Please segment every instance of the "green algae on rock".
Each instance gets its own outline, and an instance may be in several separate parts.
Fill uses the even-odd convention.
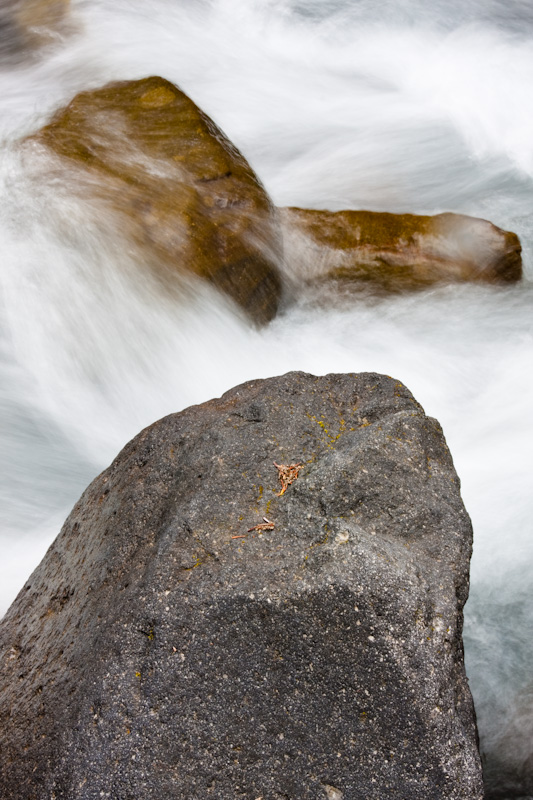
[[[258,323],[268,322],[276,314],[281,288],[278,266],[281,256],[281,238],[275,210],[267,194],[248,163],[215,124],[176,86],[159,76],[140,80],[112,83],[96,90],[81,92],[30,140],[44,145],[61,159],[63,164],[77,167],[87,178],[88,191],[97,194],[121,214],[130,237],[148,253],[148,260],[157,267],[193,273],[209,281],[232,298]]]
[[[287,258],[297,279],[312,281],[325,278],[342,279],[373,285],[389,291],[419,288],[439,282],[454,282],[471,281],[489,283],[505,283],[519,280],[522,274],[521,247],[517,234],[500,229],[487,220],[451,213],[429,216],[345,210],[336,212],[295,208],[280,209]]]

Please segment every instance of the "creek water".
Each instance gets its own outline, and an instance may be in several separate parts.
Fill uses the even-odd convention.
[[[73,29],[34,58],[0,64],[0,274],[1,612],[5,610],[50,543],[84,487],[141,428],[164,415],[216,396],[242,381],[297,369],[317,373],[376,370],[399,378],[442,425],[462,482],[462,495],[474,523],[475,543],[465,629],[467,669],[476,704],[483,751],[496,773],[508,758],[525,760],[531,751],[532,715],[518,715],[533,681],[533,599],[530,592],[533,561],[531,469],[533,364],[533,104],[533,5],[520,1],[337,0],[155,0],[73,1]],[[352,208],[421,213],[455,211],[483,217],[521,236],[526,279],[507,289],[463,284],[386,298],[336,296],[300,299],[265,329],[255,330],[214,292],[197,286],[185,302],[162,296],[142,269],[141,258],[109,217],[50,173],[33,167],[20,154],[16,144],[80,90],[157,73],[180,85],[218,124],[249,160],[277,204],[329,209]]]

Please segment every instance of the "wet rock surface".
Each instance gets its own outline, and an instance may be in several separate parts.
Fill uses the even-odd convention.
[[[281,285],[278,269],[281,257],[281,235],[272,203],[250,166],[217,126],[176,86],[160,77],[151,77],[140,80],[112,83],[100,89],[80,93],[43,128],[24,144],[29,155],[37,144],[60,159],[51,168],[67,182],[73,179],[67,174],[75,168],[77,185],[84,185],[87,197],[95,197],[121,215],[121,226],[127,238],[145,251],[147,262],[159,273],[191,273],[207,280],[228,295],[260,325],[275,316],[280,297]]]
[[[500,229],[487,220],[451,213],[426,216],[349,210],[334,212],[293,208],[280,209],[287,258],[297,279],[310,281],[336,279],[378,287],[387,291],[413,290],[437,283],[470,281],[488,283],[505,283],[517,281],[522,277],[521,248],[517,234]]]
[[[292,208],[276,209],[248,162],[215,124],[177,86],[156,76],[136,81],[117,82],[91,91],[81,92],[44,127],[24,142],[23,151],[30,164],[46,157],[37,181],[47,175],[97,205],[119,215],[119,225],[127,246],[140,249],[142,265],[162,280],[165,290],[175,290],[178,275],[197,275],[223,291],[260,326],[275,317],[282,297],[281,271],[285,277],[287,299],[297,297],[306,286],[335,281],[374,293],[408,291],[439,283],[468,281],[503,284],[522,278],[521,246],[518,237],[486,220],[450,213],[427,216],[347,210],[335,212]]]
[[[400,382],[375,374],[314,376],[293,372],[282,377],[243,384],[217,399],[165,418],[140,433],[83,494],[45,558],[24,587],[0,626],[0,785],[11,800],[82,798],[294,799],[479,798],[483,796],[473,708],[462,662],[462,607],[467,597],[472,528],[460,496],[458,479],[441,430]],[[302,465],[284,491],[275,464]]]
[[[210,282],[237,303],[259,326],[276,316],[282,293],[280,268],[285,276],[289,296],[296,297],[307,285],[334,280],[373,292],[395,292],[422,288],[438,283],[470,281],[503,284],[519,280],[522,274],[521,247],[517,234],[502,230],[486,220],[450,213],[426,216],[345,210],[336,212],[291,208],[276,209],[250,165],[222,132],[177,86],[157,76],[135,81],[123,81],[78,94],[67,107],[58,111],[49,124],[23,143],[30,164],[45,153],[44,172],[65,187],[74,184],[76,192],[120,215],[120,226],[126,242],[141,250],[143,263],[162,280],[167,290],[175,287],[177,275],[196,275]]]

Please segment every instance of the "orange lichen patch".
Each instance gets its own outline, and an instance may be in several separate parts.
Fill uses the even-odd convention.
[[[304,464],[298,463],[288,465],[280,464],[273,462],[278,470],[278,476],[283,488],[276,496],[282,496],[285,492],[289,485],[291,485],[298,477],[299,472]]]

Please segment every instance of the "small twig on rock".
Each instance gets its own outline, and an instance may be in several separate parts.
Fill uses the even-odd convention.
[[[275,527],[275,523],[269,520],[265,517],[263,517],[264,523],[261,523],[249,529],[248,528],[248,532],[255,531],[253,530],[264,531],[273,530]]]
[[[284,494],[289,485],[291,485],[298,477],[299,472],[304,464],[298,463],[288,465],[280,464],[273,462],[275,467],[278,469],[278,476],[282,485],[282,489],[276,496],[280,496]]]

